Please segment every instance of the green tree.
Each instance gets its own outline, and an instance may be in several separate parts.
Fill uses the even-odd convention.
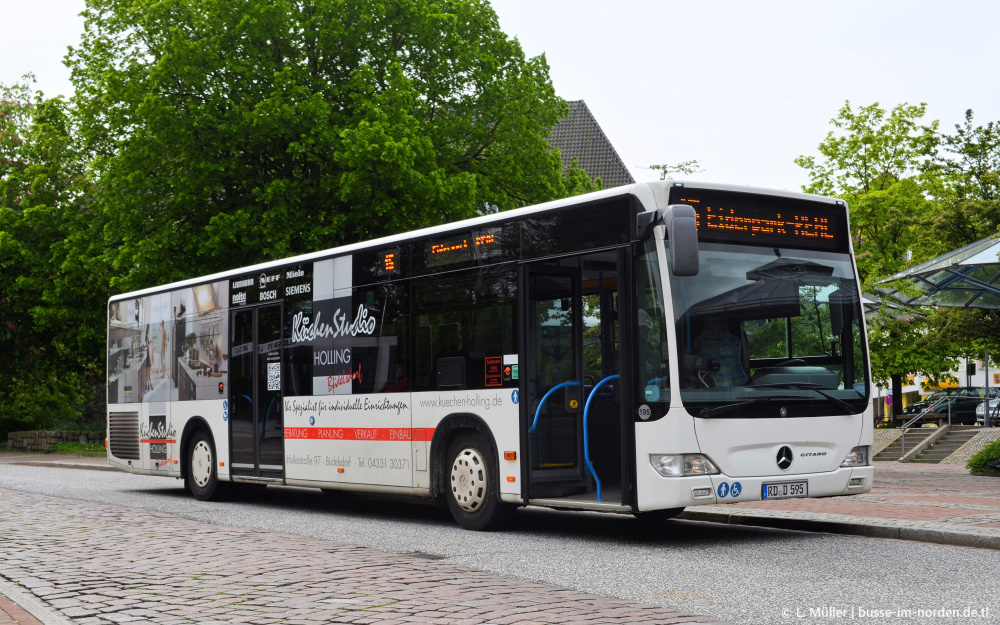
[[[584,181],[564,178],[560,160],[546,141],[550,129],[568,110],[551,85],[544,56],[526,59],[517,41],[505,37],[490,6],[481,0],[317,0],[306,3],[283,0],[88,0],[83,41],[66,57],[73,74],[81,129],[102,184],[101,208],[107,216],[116,290],[149,285],[475,215],[486,204],[502,210],[564,196]]]
[[[822,157],[800,156],[795,162],[809,172],[810,184],[803,186],[803,191],[843,198],[849,204],[852,235],[859,273],[864,288],[872,292],[877,281],[902,269],[910,263],[932,257],[936,252],[920,234],[920,225],[930,219],[938,205],[928,197],[932,189],[940,187],[940,179],[932,166],[941,140],[937,132],[938,122],[922,123],[927,105],[900,104],[888,112],[877,103],[855,109],[847,101],[832,121],[833,128],[817,148]],[[882,312],[868,323],[873,380],[881,383],[891,379],[893,394],[900,394],[903,376],[920,373],[935,378],[954,368],[956,345],[946,337],[934,331],[929,315],[900,315],[883,306]]]
[[[675,164],[668,163],[651,165],[646,168],[652,170],[659,172],[660,180],[672,180],[674,175],[678,174],[685,175],[690,175],[704,171],[701,167],[698,160],[690,160]]]
[[[97,233],[85,207],[90,196],[85,161],[76,150],[66,103],[60,99],[46,99],[32,88],[33,77],[29,75],[13,86],[0,86],[0,346],[0,434],[23,427],[45,428],[57,424],[72,425],[87,421],[99,423],[102,372],[93,358],[103,343],[103,299],[106,289],[100,289],[105,272],[95,272],[93,261],[68,253],[70,239],[80,243]]]
[[[995,233],[1000,225],[1000,124],[992,122],[975,127],[973,110],[966,110],[964,124],[956,124],[954,135],[941,135],[942,153],[930,164],[929,171],[938,183],[930,190],[938,200],[939,207],[926,222],[921,232],[925,241],[924,246],[938,254],[963,246]]]

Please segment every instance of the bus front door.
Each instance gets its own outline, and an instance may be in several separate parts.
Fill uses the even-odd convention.
[[[283,413],[281,393],[281,331],[282,308],[279,304],[236,310],[231,313],[230,376],[230,469],[233,476],[271,480],[284,478]]]
[[[522,293],[526,293],[524,312],[523,385],[522,418],[527,435],[529,500],[558,498],[622,505],[622,404],[620,370],[620,328],[618,318],[619,251],[606,251],[536,262],[525,266]]]

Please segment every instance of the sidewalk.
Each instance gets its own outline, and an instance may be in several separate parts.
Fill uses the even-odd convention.
[[[765,501],[688,508],[679,518],[723,523],[901,539],[962,546],[1000,549],[1000,476],[972,475],[963,466],[888,462],[875,464],[874,490],[866,494],[843,497]]]

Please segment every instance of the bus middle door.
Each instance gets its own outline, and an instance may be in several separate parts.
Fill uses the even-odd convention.
[[[236,310],[231,313],[232,342],[230,348],[230,426],[231,472],[234,477],[264,481],[284,480],[283,410],[281,390],[282,318],[282,305],[276,304]]]

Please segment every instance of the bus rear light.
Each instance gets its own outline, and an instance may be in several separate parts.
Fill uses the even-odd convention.
[[[707,457],[701,454],[650,454],[650,462],[653,467],[662,477],[674,477],[718,474],[719,470],[715,466]]]

